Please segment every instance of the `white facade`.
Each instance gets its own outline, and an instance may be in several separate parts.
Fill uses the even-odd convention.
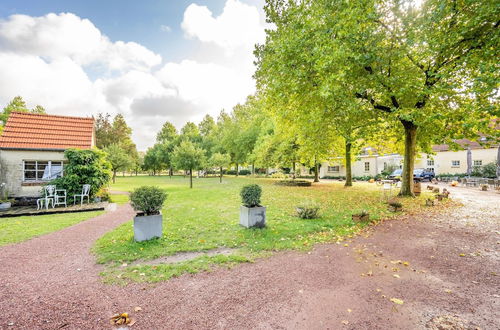
[[[458,151],[439,151],[432,155],[422,154],[417,157],[415,164],[415,168],[424,168],[433,170],[437,174],[462,174],[467,172],[467,150],[460,150]],[[395,153],[390,155],[363,155],[355,158],[352,163],[352,175],[357,177],[362,176],[374,176],[381,173],[386,167],[391,165],[401,167],[403,163],[403,156]],[[345,176],[346,171],[344,159],[337,158],[321,164],[320,173],[320,178]],[[493,162],[497,163],[497,157],[498,148],[471,149],[473,166],[481,166]]]

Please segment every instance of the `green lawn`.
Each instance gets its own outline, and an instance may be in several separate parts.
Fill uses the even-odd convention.
[[[69,213],[34,216],[26,216],[18,217],[0,218],[0,246],[25,241],[34,237],[42,235],[56,231],[94,217],[104,213],[103,211],[96,211],[92,212]]]
[[[387,205],[381,202],[379,188],[374,184],[356,182],[354,187],[345,189],[341,183],[319,184],[312,187],[286,187],[274,185],[272,179],[233,178],[225,178],[221,185],[216,178],[194,179],[194,189],[189,189],[188,180],[181,177],[119,177],[111,190],[130,191],[134,188],[143,185],[156,185],[166,190],[168,197],[163,211],[164,221],[164,232],[162,238],[147,242],[137,243],[133,241],[133,226],[131,221],[123,224],[113,231],[108,233],[98,240],[94,248],[98,262],[108,264],[107,270],[103,274],[106,281],[160,281],[183,273],[209,269],[212,264],[231,264],[251,260],[256,256],[273,251],[289,249],[308,249],[315,243],[342,239],[359,231],[362,226],[354,224],[351,219],[351,215],[364,209],[369,211],[373,220],[394,216],[387,209]],[[245,229],[239,226],[240,189],[243,185],[255,182],[263,186],[262,204],[267,206],[267,229]],[[218,247],[226,247],[238,249],[234,256],[202,257],[177,264],[148,266],[120,266],[136,260],[146,260],[174,254],[183,251],[197,251],[214,249]],[[299,219],[295,215],[295,206],[306,200],[314,200],[321,204],[321,218],[310,220]],[[424,204],[424,195],[419,198],[402,200],[406,209],[413,211]]]

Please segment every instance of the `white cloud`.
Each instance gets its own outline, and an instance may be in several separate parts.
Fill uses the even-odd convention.
[[[265,35],[261,22],[259,11],[256,7],[245,4],[237,0],[227,0],[221,15],[215,18],[212,12],[205,6],[200,6],[196,4],[189,5],[184,14],[184,18],[182,23],[182,27],[188,37],[198,38],[201,42],[212,42],[223,48],[230,53],[240,47],[247,49],[253,49],[254,43],[264,41]]]
[[[201,53],[187,54],[184,60],[178,62],[162,63],[162,57],[136,42],[110,41],[90,20],[81,18],[71,13],[49,14],[39,17],[14,15],[0,22],[0,108],[17,95],[22,95],[30,107],[39,104],[44,106],[49,113],[86,116],[103,112],[124,114],[133,131],[133,137],[141,151],[153,144],[156,133],[166,120],[172,121],[179,128],[187,121],[199,121],[207,113],[216,116],[222,108],[229,110],[237,103],[245,101],[246,96],[254,92],[253,71],[253,44],[263,41],[264,30],[263,21],[258,9],[236,0],[228,0],[221,15],[215,18],[207,8],[193,4],[187,7],[182,25],[184,33],[200,44]],[[95,68],[104,75],[91,80],[87,73]],[[160,28],[168,33],[171,28],[165,25]]]

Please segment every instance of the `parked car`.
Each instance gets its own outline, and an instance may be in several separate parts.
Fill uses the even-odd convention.
[[[435,177],[435,173],[431,171],[421,168],[419,169],[415,169],[413,174],[415,182],[416,181],[423,181],[427,180],[430,181]]]
[[[431,181],[435,176],[435,173],[422,168],[418,169],[414,169],[413,176],[415,181],[423,181],[427,180]],[[400,169],[396,169],[389,175],[388,179],[399,181],[401,180],[402,171],[404,170]]]
[[[399,181],[401,180],[402,170],[403,169],[395,169],[388,177],[388,179]]]

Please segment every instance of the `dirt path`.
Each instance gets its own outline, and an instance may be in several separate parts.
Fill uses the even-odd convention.
[[[94,240],[118,224],[131,218],[131,209],[126,205],[113,212],[48,235],[15,245],[0,248],[0,328],[106,329],[109,315],[119,311],[132,311],[136,305],[143,309],[135,314],[137,322],[131,329],[196,329],[205,328],[250,329],[287,328],[312,329],[422,329],[434,316],[455,315],[470,326],[477,325],[482,329],[500,329],[499,268],[500,195],[493,192],[483,192],[454,188],[451,197],[466,201],[466,207],[438,216],[388,221],[374,228],[371,235],[357,238],[346,244],[330,244],[318,246],[309,253],[287,252],[250,264],[241,265],[232,269],[185,276],[156,285],[135,284],[124,287],[102,285],[98,277],[99,268],[88,251]],[[402,306],[391,302],[391,297],[403,300]]]

